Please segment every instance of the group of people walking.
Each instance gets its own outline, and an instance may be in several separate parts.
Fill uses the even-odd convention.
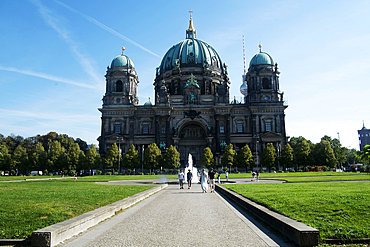
[[[221,173],[219,172],[215,172],[212,167],[208,174],[205,169],[202,169],[200,173],[200,178],[201,188],[203,193],[207,193],[208,189],[208,185],[210,185],[211,193],[214,193],[215,189],[215,181],[217,177],[217,181],[220,185],[221,182],[220,179]],[[184,189],[183,184],[184,186],[185,175],[181,169],[178,175],[179,183],[180,185],[180,189]],[[190,169],[189,168],[187,175],[188,189],[190,189],[192,185],[192,181],[193,175]],[[226,170],[225,175],[226,175],[226,179],[228,182],[228,173]]]

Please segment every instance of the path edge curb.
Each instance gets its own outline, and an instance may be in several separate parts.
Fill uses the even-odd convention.
[[[224,187],[216,184],[216,191],[233,201],[243,208],[254,214],[254,215],[268,224],[277,230],[289,239],[298,245],[304,247],[317,246],[320,242],[320,237],[319,230],[287,217],[279,214],[268,209],[244,197],[243,196]]]
[[[68,220],[43,228],[33,232],[31,240],[31,246],[38,247],[50,247],[55,246],[60,243],[86,230],[91,227],[96,225],[101,222],[113,216],[118,212],[127,208],[141,201],[163,189],[169,185],[167,184],[163,184],[126,198],[122,200],[113,203],[94,210]]]

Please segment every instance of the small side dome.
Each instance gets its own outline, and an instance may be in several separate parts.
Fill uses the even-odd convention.
[[[259,52],[258,54],[254,55],[250,62],[249,67],[257,65],[272,65],[273,67],[274,63],[273,59],[268,53],[264,52]]]
[[[111,68],[116,67],[123,67],[135,69],[134,64],[130,58],[124,54],[125,47],[122,47],[122,54],[118,56],[113,59],[111,64]]]
[[[121,67],[134,68],[134,65],[132,61],[128,56],[124,55],[120,55],[118,56],[112,60],[111,67],[111,68],[116,67]]]
[[[148,100],[148,101],[144,103],[144,106],[152,106],[152,102],[150,100],[150,96]]]
[[[236,96],[234,96],[234,98],[231,102],[231,104],[240,104],[240,103],[236,98]]]
[[[253,56],[250,62],[249,67],[255,66],[258,65],[272,65],[273,67],[274,63],[273,58],[267,53],[266,52],[262,52],[261,47],[262,49],[262,45],[261,44],[259,45],[260,51],[260,52]]]

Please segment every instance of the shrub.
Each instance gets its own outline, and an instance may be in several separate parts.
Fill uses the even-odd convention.
[[[361,172],[365,172],[366,170],[365,166],[359,166],[358,170]]]
[[[322,167],[323,171],[328,171],[329,169],[329,167],[325,166]]]
[[[276,168],[275,167],[271,167],[271,170],[276,171]]]
[[[163,172],[166,173],[168,171],[165,169],[163,169]]]
[[[148,173],[144,174],[147,175],[151,175]]]
[[[264,170],[262,170],[258,172],[263,173],[264,173]]]
[[[68,173],[69,176],[73,176],[76,172],[76,170],[70,170]]]
[[[48,176],[53,176],[53,174],[52,173],[48,173]]]
[[[281,170],[279,170],[278,173],[283,173],[283,171]]]
[[[105,175],[112,175],[112,172],[106,172]]]
[[[132,171],[131,169],[127,169],[127,171],[130,175]]]
[[[118,172],[114,172],[114,175],[118,175]]]
[[[139,172],[139,175],[144,175],[144,173],[143,172]]]

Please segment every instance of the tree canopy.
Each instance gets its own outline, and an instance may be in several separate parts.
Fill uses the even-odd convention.
[[[274,166],[277,159],[277,156],[276,151],[272,143],[267,143],[267,144],[262,153],[261,158],[261,166],[270,167],[270,168]]]
[[[123,158],[123,164],[126,169],[134,169],[139,168],[140,164],[140,161],[138,152],[133,144],[131,144],[128,150]]]
[[[223,155],[222,154],[221,161],[221,165],[225,167],[230,167],[234,165],[234,157],[236,153],[234,149],[232,144],[229,144],[226,148]]]
[[[152,143],[145,149],[144,153],[144,157],[143,164],[145,169],[158,169],[160,168],[159,163],[161,160],[162,159],[161,152],[156,143]]]
[[[238,167],[253,167],[254,165],[254,156],[253,156],[251,151],[248,145],[247,144],[243,147],[242,147],[236,157],[236,163]]]
[[[215,163],[212,151],[211,150],[209,147],[206,147],[203,151],[200,160],[200,164],[204,167],[208,168],[209,169],[214,167],[215,165]]]

